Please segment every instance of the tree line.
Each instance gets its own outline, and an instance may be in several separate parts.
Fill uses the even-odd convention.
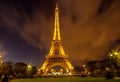
[[[18,62],[13,64],[13,62],[5,61],[7,62],[3,62],[0,66],[0,77],[3,77],[1,76],[6,74],[13,77],[18,78],[22,78],[31,77],[35,74],[37,73],[37,69],[36,66],[31,66],[29,67],[26,63],[22,62]]]

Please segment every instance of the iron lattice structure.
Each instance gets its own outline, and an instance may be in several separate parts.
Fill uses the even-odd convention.
[[[70,62],[68,56],[65,52],[63,48],[60,34],[59,21],[59,10],[57,5],[56,3],[55,14],[55,18],[54,31],[53,38],[51,43],[51,47],[49,52],[46,56],[46,59],[43,64],[39,69],[38,73],[43,75],[52,74],[56,73],[56,72],[60,74],[72,74],[74,70],[74,68]],[[57,66],[62,68],[58,70],[57,68],[55,69],[54,67],[58,67]]]

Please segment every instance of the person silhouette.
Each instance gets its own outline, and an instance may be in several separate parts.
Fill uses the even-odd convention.
[[[8,77],[6,73],[2,80],[2,82],[9,82],[8,79]]]

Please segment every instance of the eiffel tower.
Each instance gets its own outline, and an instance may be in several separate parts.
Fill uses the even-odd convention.
[[[46,55],[46,59],[42,66],[41,66],[38,71],[39,75],[40,73],[44,75],[53,74],[73,74],[74,68],[70,62],[68,58],[68,56],[64,51],[61,40],[60,32],[59,23],[59,11],[58,6],[56,3],[55,14],[55,18],[54,31],[53,40],[52,38],[51,47],[49,53]]]

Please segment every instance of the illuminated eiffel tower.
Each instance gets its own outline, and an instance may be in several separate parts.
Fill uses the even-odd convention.
[[[59,23],[59,11],[58,6],[56,3],[55,14],[55,18],[54,31],[53,40],[52,38],[51,47],[49,52],[46,56],[46,59],[42,66],[40,67],[38,72],[40,75],[40,73],[44,75],[53,74],[59,74],[57,75],[62,74],[73,74],[74,67],[73,67],[68,58],[68,56],[64,51],[61,40],[60,32]]]

